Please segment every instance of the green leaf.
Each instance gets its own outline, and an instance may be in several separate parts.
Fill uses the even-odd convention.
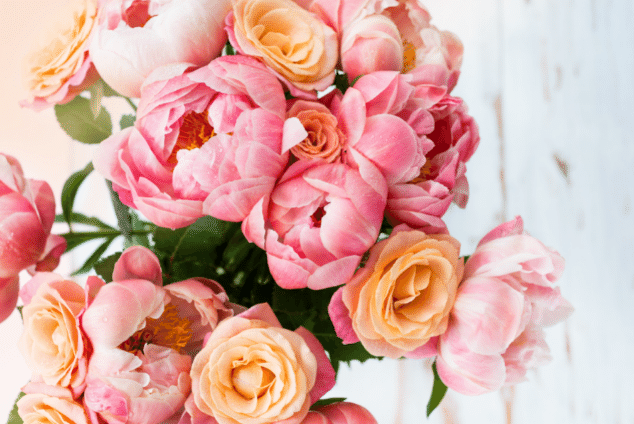
[[[90,271],[110,245],[117,236],[111,236],[106,239],[93,253],[85,262],[80,269],[73,272],[72,275],[76,275],[86,273]]]
[[[314,403],[311,407],[313,410],[317,408],[322,407],[336,403],[343,402],[345,402],[347,398],[328,398],[326,399],[321,399]]]
[[[8,419],[7,424],[22,424],[23,422],[22,418],[18,415],[17,401],[18,402],[24,395],[25,397],[25,393],[21,392],[20,393],[17,398],[11,411],[10,411]]]
[[[433,412],[440,403],[445,395],[447,391],[447,386],[443,383],[438,374],[436,366],[436,362],[434,361],[432,368],[434,376],[434,379],[432,391],[429,401],[427,405],[427,418]]]
[[[120,129],[122,130],[129,127],[133,126],[135,122],[137,116],[130,114],[127,115],[123,115],[120,120]]]
[[[113,188],[111,181],[105,180],[110,193],[111,201],[113,205],[115,213],[121,233],[127,241],[131,241],[132,225],[132,221],[129,207],[123,204],[120,199],[118,194]]]
[[[193,224],[187,227],[174,230],[158,227],[155,231],[153,237],[156,248],[168,254],[173,259],[187,257],[193,255],[198,255],[225,242],[230,229],[238,224],[222,221],[208,216],[199,219]]]
[[[120,235],[120,231],[114,230],[112,231],[105,230],[101,231],[81,232],[71,232],[64,234],[60,235],[65,238],[67,242],[66,252],[68,252],[80,245],[89,241],[97,239]]]
[[[73,223],[88,225],[98,228],[116,231],[115,228],[105,223],[99,219],[95,217],[89,217],[81,213],[73,212],[70,217],[70,221]],[[55,222],[66,222],[65,217],[61,214],[55,215]]]
[[[95,144],[99,143],[111,135],[112,131],[112,124],[110,116],[106,109],[102,108],[96,118],[92,114],[90,100],[80,96],[76,96],[72,101],[63,105],[56,105],[54,109],[59,124],[70,137],[80,142],[88,144]]]
[[[108,282],[112,282],[112,276],[115,264],[121,256],[122,252],[119,252],[114,254],[100,260],[94,265],[94,270],[104,281]]]
[[[346,90],[350,87],[350,83],[349,83],[347,74],[344,73],[340,71],[336,71],[334,82],[335,87],[345,94]]]
[[[65,220],[70,226],[72,221],[72,211],[77,192],[80,186],[86,178],[94,169],[92,162],[90,162],[82,169],[72,174],[66,181],[63,187],[61,197],[62,214],[63,214]]]

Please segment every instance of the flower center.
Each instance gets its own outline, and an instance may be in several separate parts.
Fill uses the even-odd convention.
[[[315,110],[305,110],[298,113],[296,116],[301,122],[308,134],[304,140],[291,149],[291,153],[299,159],[308,159],[319,158],[331,163],[339,160],[346,141],[346,137],[342,130],[338,127],[338,122],[335,116],[331,114]]]
[[[155,16],[149,14],[149,0],[137,0],[132,3],[125,11],[123,14],[123,19],[131,28],[144,27],[150,19]]]
[[[123,350],[134,353],[143,349],[146,344],[150,343],[165,347],[172,348],[181,354],[193,334],[190,323],[187,319],[180,318],[175,306],[171,304],[167,304],[162,315],[157,319],[147,318],[145,328],[140,330],[135,333],[127,340],[119,346]]]
[[[314,227],[320,228],[322,219],[325,215],[326,213],[324,207],[325,206],[321,206],[311,215],[311,219]]]
[[[193,111],[186,114],[182,123],[176,143],[167,161],[170,165],[176,165],[177,161],[177,153],[182,149],[191,150],[202,147],[209,139],[215,135],[214,128],[209,124],[207,111],[199,113]]]
[[[413,43],[405,39],[404,38],[402,42],[403,48],[403,64],[402,68],[401,73],[406,73],[415,68],[416,66],[416,49]]]
[[[274,374],[267,368],[253,362],[251,362],[239,366],[232,370],[232,380],[233,386],[240,395],[247,399],[252,399],[262,396],[275,378]]]

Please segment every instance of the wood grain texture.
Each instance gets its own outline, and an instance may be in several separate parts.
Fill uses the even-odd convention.
[[[471,253],[481,236],[502,221],[521,215],[529,232],[566,257],[566,270],[560,282],[561,290],[577,309],[569,320],[546,330],[553,360],[537,371],[528,373],[528,381],[486,396],[468,397],[450,392],[436,412],[426,421],[424,409],[432,387],[429,361],[375,361],[342,368],[338,384],[328,396],[341,396],[364,405],[374,413],[380,424],[452,423],[457,424],[502,423],[607,424],[634,423],[634,363],[631,359],[634,346],[634,144],[631,140],[634,127],[634,2],[627,0],[427,0],[435,26],[455,32],[466,46],[462,73],[454,94],[464,98],[480,127],[481,145],[467,166],[472,198],[464,211],[452,206],[446,217],[450,232],[463,243],[463,253]],[[19,84],[16,60],[30,30],[14,23],[45,16],[36,0],[5,1],[0,5],[3,35],[2,63],[8,63],[1,86],[7,95],[1,100],[0,150],[18,156],[30,176],[49,180],[59,195],[64,177],[83,166],[89,154],[83,147],[70,146],[48,112],[39,115],[14,107],[19,97],[13,87]],[[0,325],[0,360],[13,369],[0,386],[0,420],[5,418],[17,390],[28,376],[14,346],[19,317]],[[92,197],[85,193],[80,208],[91,208]],[[95,191],[102,182],[94,181]],[[53,157],[57,167],[49,165]]]

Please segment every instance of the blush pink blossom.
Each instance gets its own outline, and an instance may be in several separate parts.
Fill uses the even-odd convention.
[[[153,70],[163,65],[184,62],[197,66],[204,66],[221,53],[227,39],[224,29],[224,18],[231,8],[229,0],[110,0],[103,6],[90,48],[90,55],[100,75],[110,86],[123,95],[131,97],[139,97],[143,81]]]
[[[156,423],[164,421],[182,408],[190,390],[189,374],[192,354],[201,348],[205,334],[214,330],[219,322],[233,314],[233,310],[223,289],[214,281],[203,279],[191,279],[171,284],[163,289],[158,261],[151,250],[138,246],[125,250],[115,267],[115,281],[101,288],[82,318],[83,327],[94,349],[88,369],[87,384],[84,397],[87,408],[107,422]],[[117,280],[132,276],[136,279]]]
[[[474,395],[496,390],[506,384],[513,384],[524,379],[527,370],[540,365],[549,359],[548,348],[544,340],[542,328],[567,318],[572,311],[571,305],[561,296],[560,289],[554,285],[563,272],[564,262],[558,253],[545,247],[542,243],[524,232],[521,217],[501,225],[485,236],[465,265],[465,277],[459,287],[447,332],[439,338],[437,365],[439,375],[447,386],[463,394]]]
[[[341,61],[343,70],[351,81],[360,76],[377,71],[400,71],[403,65],[403,46],[397,26],[388,17],[381,15],[371,15],[352,23],[343,36],[341,44]]]
[[[275,181],[284,169],[289,155],[282,154],[282,146],[285,100],[281,84],[265,67],[254,59],[241,56],[224,56],[213,61],[207,66],[191,71],[188,65],[182,64],[160,68],[151,75],[143,88],[135,126],[112,136],[101,144],[94,161],[96,169],[111,180],[123,203],[138,209],[155,224],[170,228],[184,227],[207,213],[222,220],[241,221],[257,201],[270,192]]]
[[[66,247],[66,241],[62,237],[50,234],[55,215],[55,202],[52,190],[46,182],[25,178],[19,162],[11,156],[0,154],[0,293],[0,322],[10,315],[16,305],[18,294],[18,273],[25,269],[33,272],[53,270],[58,265],[60,257]]]
[[[319,289],[344,284],[352,275],[366,250],[373,245],[379,233],[385,205],[385,182],[380,174],[376,175],[372,185],[356,170],[342,163],[325,163],[318,161],[298,161],[289,167],[276,186],[269,198],[263,199],[243,224],[243,230],[248,238],[266,250],[270,272],[282,288],[304,288]]]

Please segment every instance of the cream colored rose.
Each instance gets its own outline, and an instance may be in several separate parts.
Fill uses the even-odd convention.
[[[233,6],[233,12],[235,41],[240,49],[246,54],[260,58],[271,68],[295,86],[303,90],[324,90],[334,81],[334,71],[338,58],[338,43],[336,33],[312,14],[291,0],[236,0]]]
[[[204,348],[196,357],[192,366],[192,391],[196,406],[204,413],[213,417],[221,424],[238,424],[242,423],[257,424],[284,422],[284,424],[300,423],[306,415],[311,403],[310,392],[315,383],[317,370],[317,360],[302,337],[295,332],[272,326],[264,321],[234,317],[223,321],[213,333]]]
[[[62,9],[58,19],[54,21],[54,25],[42,38],[41,45],[30,55],[26,58],[24,75],[25,83],[34,106],[38,107],[37,102],[52,103],[63,103],[73,97],[80,91],[85,80],[90,77],[90,64],[87,58],[88,52],[88,41],[97,17],[97,0],[68,0],[66,7]]]
[[[41,394],[27,394],[17,402],[18,410],[18,414],[22,419],[25,424],[88,424],[88,418],[82,405],[68,398],[60,398],[48,396]]]
[[[77,317],[85,305],[85,293],[83,288],[77,284],[50,273],[39,273],[27,284],[31,284],[38,279],[43,280],[29,303],[23,309],[24,330],[19,343],[19,347],[28,365],[33,372],[37,380],[43,380],[47,385],[73,389],[81,387],[84,383],[87,363],[84,340]]]
[[[358,271],[350,282],[343,287],[342,300],[349,312],[354,332],[367,350],[374,355],[396,358],[404,356],[424,346],[432,337],[440,335],[446,330],[450,312],[455,300],[457,288],[463,273],[463,261],[459,257],[459,242],[448,235],[427,235],[420,231],[396,231],[387,239],[376,244],[370,251],[370,256],[364,268]]]

